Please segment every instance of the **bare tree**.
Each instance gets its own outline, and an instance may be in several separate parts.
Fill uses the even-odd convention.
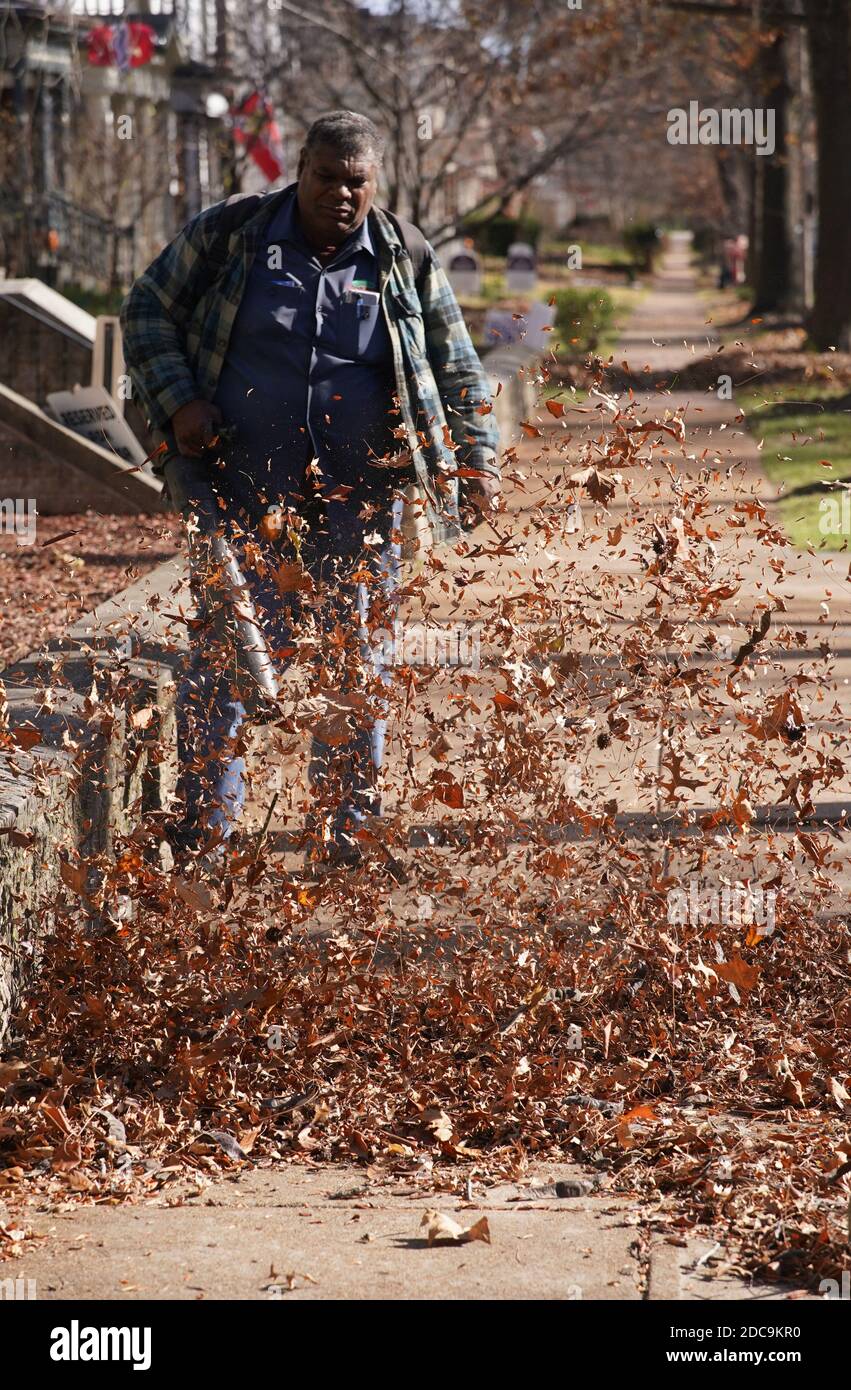
[[[812,68],[818,147],[818,191],[819,225],[815,280],[815,300],[809,330],[818,347],[851,347],[851,149],[851,0],[805,0],[809,49]]]
[[[560,162],[624,126],[624,108],[632,97],[637,107],[642,77],[633,61],[634,45],[615,0],[600,0],[593,15],[526,0],[397,0],[381,15],[346,0],[333,0],[319,15],[311,13],[304,0],[275,0],[294,60],[286,76],[290,110],[295,89],[304,124],[328,106],[354,106],[378,120],[388,136],[386,178],[388,205],[420,222],[438,244],[452,236],[472,213],[494,215]]]

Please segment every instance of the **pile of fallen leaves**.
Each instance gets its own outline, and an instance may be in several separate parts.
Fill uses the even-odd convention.
[[[33,1200],[136,1198],[192,1170],[205,1173],[292,1156],[363,1161],[373,1171],[441,1175],[460,1164],[486,1179],[515,1175],[535,1156],[579,1158],[646,1202],[668,1228],[707,1227],[751,1270],[817,1280],[848,1266],[850,931],[837,888],[843,868],[844,827],[813,824],[814,803],[844,775],[842,721],[827,614],[816,650],[785,616],[788,548],[761,501],[722,452],[689,456],[682,419],[623,407],[600,383],[578,426],[550,399],[543,419],[524,421],[525,451],[509,452],[505,470],[522,505],[515,525],[503,516],[459,545],[453,568],[437,553],[406,584],[405,603],[478,625],[483,669],[399,667],[391,690],[387,821],[365,832],[366,865],[314,879],[275,848],[275,835],[235,845],[214,895],[149,854],[153,831],[145,825],[98,862],[66,864],[63,891],[46,906],[42,959],[0,1073],[6,1092],[0,1139],[0,1184]],[[351,632],[332,642],[315,635],[308,601],[305,632],[292,648],[303,686],[282,701],[277,731],[289,751],[335,717],[322,703],[351,661]],[[406,867],[407,884],[387,880],[387,856]]]
[[[30,654],[49,640],[64,636],[69,626],[180,549],[179,519],[173,515],[103,515],[92,513],[38,516],[33,544],[21,545],[13,533],[0,532],[0,669]]]
[[[62,929],[47,940],[40,982],[25,1012],[26,1045],[0,1069],[7,1092],[3,1127],[4,1187],[26,1182],[57,1197],[78,1194],[109,1200],[151,1192],[191,1168],[207,1174],[247,1161],[272,1162],[296,1151],[317,1159],[362,1159],[377,1170],[421,1172],[462,1161],[480,1175],[516,1174],[530,1155],[578,1158],[614,1176],[617,1189],[675,1198],[666,1208],[668,1225],[720,1227],[742,1246],[747,1263],[785,1274],[831,1276],[843,1263],[846,1192],[836,1173],[851,1162],[844,1084],[851,1031],[847,965],[851,936],[845,921],[813,922],[805,904],[788,904],[772,935],[749,944],[736,927],[670,927],[665,920],[663,877],[651,894],[613,841],[605,857],[611,883],[588,914],[551,894],[518,896],[515,911],[484,904],[498,896],[488,884],[443,927],[404,919],[404,911],[377,913],[372,883],[345,886],[348,928],[310,934],[325,891],[270,872],[250,890],[238,871],[231,911],[201,912],[174,891],[136,923],[99,930],[63,914]],[[527,856],[501,878],[506,898],[530,876]],[[587,856],[579,847],[559,872],[588,874]]]

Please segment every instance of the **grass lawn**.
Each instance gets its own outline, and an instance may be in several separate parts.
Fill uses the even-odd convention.
[[[736,396],[746,414],[749,430],[762,445],[763,464],[770,482],[785,489],[779,499],[780,518],[789,538],[802,549],[810,545],[817,549],[840,550],[848,541],[851,522],[851,494],[842,508],[843,491],[827,489],[822,484],[841,479],[851,482],[851,396],[844,387],[823,382],[802,382],[761,390],[749,388]]]
[[[632,264],[633,256],[630,250],[621,244],[615,245],[600,243],[587,242],[578,234],[573,243],[565,243],[565,251],[570,244],[579,245],[582,251],[583,263],[598,265],[624,266]]]

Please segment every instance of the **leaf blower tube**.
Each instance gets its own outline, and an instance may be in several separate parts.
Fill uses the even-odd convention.
[[[229,612],[232,628],[238,649],[244,658],[246,667],[262,695],[272,701],[277,699],[280,689],[278,674],[259,620],[249,589],[231,545],[221,533],[209,536],[209,549],[212,584],[208,582],[207,591],[213,603],[222,603]],[[190,564],[193,543],[190,539]]]
[[[172,454],[165,463],[163,470],[170,498],[183,515],[189,534],[189,557],[195,597],[220,621],[222,616],[262,700],[276,701],[280,693],[281,679],[270,651],[252,595],[232,545],[222,533],[221,515],[209,477],[209,466],[205,461]]]

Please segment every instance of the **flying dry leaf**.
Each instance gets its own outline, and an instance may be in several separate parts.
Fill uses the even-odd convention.
[[[134,712],[131,717],[131,724],[134,729],[143,729],[149,726],[156,711],[156,706],[149,705],[139,709]]]
[[[431,781],[432,793],[435,800],[455,809],[464,807],[464,797],[463,788],[446,769],[438,769],[433,773]]]
[[[748,965],[737,953],[730,962],[718,962],[713,966],[719,977],[736,986],[739,990],[747,993],[755,987],[760,973],[759,965]]]
[[[65,884],[78,894],[83,894],[88,876],[88,867],[84,864],[73,864],[68,861],[62,860],[59,866],[60,876]]]

